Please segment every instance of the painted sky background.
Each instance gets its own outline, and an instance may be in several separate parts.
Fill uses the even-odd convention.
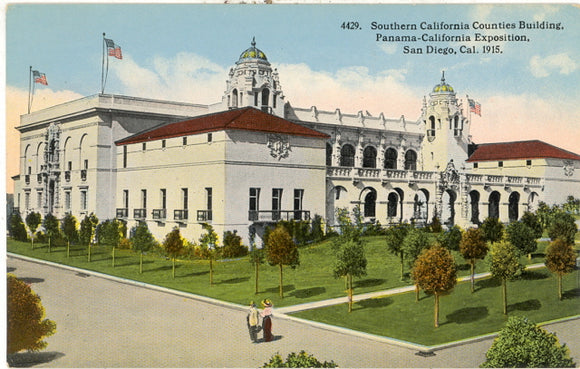
[[[49,86],[36,85],[33,110],[100,92],[103,31],[123,49],[123,60],[110,59],[107,93],[207,104],[220,101],[226,86],[227,73],[255,36],[257,44],[278,71],[286,100],[295,106],[353,113],[363,110],[377,117],[382,111],[387,117],[415,120],[419,117],[423,98],[440,81],[441,71],[445,69],[446,82],[453,86],[461,99],[468,95],[482,104],[482,117],[473,116],[472,135],[475,143],[539,139],[571,151],[580,153],[580,49],[580,8],[572,5],[297,5],[276,5],[124,4],[11,4],[6,11],[6,67],[7,193],[14,188],[10,177],[18,173],[19,142],[16,127],[20,114],[26,114],[29,66],[46,74]],[[402,44],[377,42],[369,24],[374,20],[381,23],[460,22],[520,22],[562,22],[563,31],[514,30],[507,33],[526,34],[532,41],[525,43],[500,43],[504,53],[497,55],[403,55]],[[358,21],[364,29],[356,31],[341,30],[340,26],[343,21]],[[474,35],[473,29],[461,32],[443,31],[437,33]],[[420,35],[426,31],[396,33]],[[503,34],[507,31],[484,31]]]

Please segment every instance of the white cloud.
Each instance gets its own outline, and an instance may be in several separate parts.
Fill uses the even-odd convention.
[[[550,55],[543,58],[537,55],[535,55],[530,59],[529,66],[531,72],[534,76],[539,78],[548,77],[553,72],[558,72],[556,73],[567,75],[575,71],[578,67],[576,62],[566,53],[562,53],[560,54]]]
[[[397,49],[397,44],[395,43],[383,43],[378,47],[387,54],[389,55],[393,55],[396,53]]]

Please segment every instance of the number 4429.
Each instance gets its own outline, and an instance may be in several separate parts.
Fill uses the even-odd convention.
[[[360,26],[358,22],[354,22],[343,22],[340,27],[343,29],[348,30],[355,30],[360,29]]]

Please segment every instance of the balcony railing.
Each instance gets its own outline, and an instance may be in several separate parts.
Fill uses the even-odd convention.
[[[174,210],[174,220],[187,220],[188,218],[188,210],[184,209],[180,209],[178,210]]]
[[[152,218],[156,220],[166,219],[166,213],[167,213],[166,209],[153,209],[152,214]]]
[[[65,171],[64,173],[64,177],[66,182],[70,182],[71,178],[71,172],[69,171]]]
[[[80,176],[82,181],[86,181],[87,177],[87,171],[86,169],[82,169],[80,172]]]
[[[128,208],[117,208],[116,211],[116,218],[128,218]]]
[[[249,210],[249,220],[256,222],[276,222],[282,220],[290,221],[293,220],[301,221],[302,220],[310,220],[310,211],[300,210],[269,210],[255,211]]]
[[[142,208],[143,209],[134,209],[134,218],[137,219],[145,219],[146,217],[146,209]]]
[[[198,210],[197,213],[197,221],[200,222],[211,221],[213,218],[212,210]]]

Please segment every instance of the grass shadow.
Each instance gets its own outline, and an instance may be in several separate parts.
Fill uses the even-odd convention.
[[[539,310],[542,306],[541,302],[539,300],[535,299],[531,299],[525,301],[509,305],[508,306],[508,312],[513,311],[519,310],[520,311],[526,311]]]
[[[41,278],[25,277],[23,278],[18,278],[22,281],[28,284],[39,283],[41,283],[45,281],[45,279]]]
[[[290,292],[295,290],[295,288],[294,284],[289,284],[291,285],[284,285],[283,288],[283,292]],[[279,291],[279,286],[274,287],[270,288],[269,288],[265,290],[265,292],[272,293],[278,293]]]
[[[357,288],[372,287],[380,285],[384,283],[386,279],[372,278],[371,279],[367,279],[356,281],[353,283],[353,287]]]
[[[293,291],[290,295],[300,299],[304,298],[308,298],[314,296],[320,295],[326,292],[326,288],[324,287],[311,287],[313,288],[309,288],[297,290]]]
[[[149,269],[148,271],[150,272],[159,271],[168,271],[172,270],[172,265],[170,264],[171,265],[166,265],[158,267],[153,269]],[[175,268],[176,270],[180,268],[182,265],[176,263]]]
[[[115,267],[120,267],[137,266],[138,268],[139,264],[139,260],[128,263],[120,264],[115,263]],[[143,261],[143,266],[149,265],[150,264],[154,264],[154,261]],[[177,268],[177,265],[176,266]]]
[[[385,307],[393,303],[393,299],[390,297],[384,297],[380,298],[374,298],[362,300],[355,303],[352,310],[356,310],[377,308]]]
[[[457,269],[460,271],[469,271],[471,269],[471,265],[466,263],[465,264],[461,264],[457,266]]]
[[[250,278],[249,276],[247,277],[243,277],[233,278],[225,280],[220,281],[219,284],[235,284],[239,283],[246,282],[251,279]]]
[[[207,271],[195,272],[194,272],[181,276],[182,277],[192,277],[205,275],[209,275],[209,270],[205,270]]]
[[[490,278],[479,280],[475,282],[476,290],[478,290],[486,288],[493,288],[501,286],[501,280],[498,278],[492,278],[494,277]]]
[[[562,298],[565,299],[575,299],[580,297],[580,288],[574,288],[574,289],[566,291],[563,292]]]
[[[480,306],[478,307],[470,307],[459,309],[451,313],[446,316],[447,320],[451,323],[462,324],[470,323],[486,318],[489,314],[488,308],[484,306]]]
[[[25,352],[12,354],[7,355],[7,362],[10,367],[31,367],[36,365],[48,363],[65,355],[59,352]]]
[[[550,276],[549,275],[547,271],[531,270],[524,270],[520,276],[519,275],[519,279],[532,281],[533,280],[539,280],[546,279]]]

